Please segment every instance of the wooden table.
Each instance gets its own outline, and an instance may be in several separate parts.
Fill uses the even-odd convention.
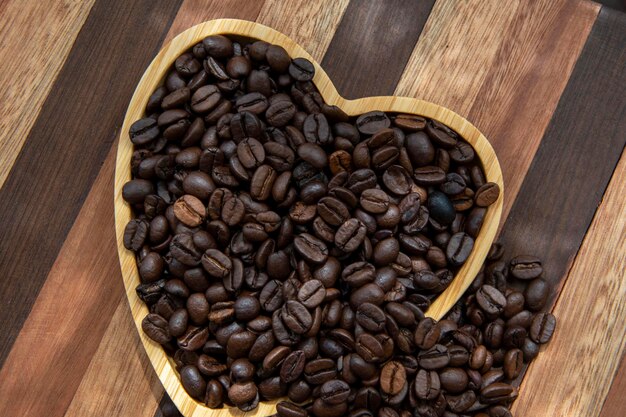
[[[471,120],[493,143],[502,164],[507,190],[501,236],[510,253],[533,253],[545,258],[546,276],[554,286],[551,302],[559,321],[556,335],[529,370],[514,408],[516,416],[623,416],[626,408],[626,325],[626,155],[626,15],[587,1],[555,0],[518,0],[460,1],[451,0],[389,1],[337,0],[323,3],[307,0],[84,0],[6,0],[0,3],[0,331],[0,416],[175,416],[141,348],[125,299],[114,242],[112,193],[115,141],[135,84],[162,44],[187,27],[211,18],[230,17],[259,21],[285,33],[305,47],[325,68],[345,97],[396,94],[422,98],[448,107]]]

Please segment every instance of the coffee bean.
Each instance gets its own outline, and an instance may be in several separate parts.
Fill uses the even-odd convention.
[[[376,189],[370,189],[363,192],[360,197],[360,204],[363,209],[371,213],[376,214],[384,213],[388,209],[389,205],[389,197],[384,191]]]
[[[365,302],[359,305],[356,314],[356,321],[366,330],[372,332],[379,332],[384,329],[386,322],[386,317],[384,311],[374,304]]]
[[[299,406],[290,402],[282,401],[277,404],[276,407],[277,413],[279,417],[307,417],[308,415],[307,411]]]
[[[495,288],[489,285],[484,285],[476,292],[476,299],[481,308],[487,313],[493,315],[498,314],[503,311],[506,306],[507,301],[503,294],[501,293]]]
[[[183,386],[188,393],[193,397],[199,399],[203,399],[206,389],[206,383],[204,379],[200,373],[197,367],[193,365],[189,365],[182,368],[180,372],[180,375]]]
[[[371,135],[382,129],[388,128],[391,122],[385,113],[378,111],[373,111],[368,113],[363,114],[357,118],[356,122],[356,126],[360,133],[368,135]]]
[[[270,165],[260,165],[255,171],[251,180],[250,191],[253,198],[260,201],[268,199],[272,190],[273,184],[276,178],[276,172]]]
[[[434,370],[442,368],[448,365],[450,361],[450,355],[447,348],[440,344],[435,344],[432,348],[423,351],[418,354],[418,358],[419,364],[422,368],[429,370]]]
[[[338,248],[347,253],[355,251],[364,241],[367,230],[364,224],[359,219],[352,218],[342,224],[334,235],[334,243]]]
[[[467,260],[473,248],[474,240],[468,235],[462,232],[453,234],[446,248],[446,257],[453,266],[460,266]]]
[[[394,361],[389,361],[382,367],[380,378],[380,385],[382,392],[391,395],[399,394],[400,392],[407,383],[406,375],[406,371],[404,367],[401,363]]]
[[[538,313],[533,319],[530,328],[530,336],[531,340],[535,342],[540,344],[544,344],[548,342],[552,336],[556,326],[556,320],[554,316],[550,313]]]
[[[280,378],[283,383],[290,383],[296,381],[300,376],[304,370],[305,362],[306,360],[304,352],[301,350],[297,350],[292,352],[286,357],[281,366],[280,373]]]
[[[420,369],[416,376],[414,385],[415,395],[419,398],[423,400],[433,400],[439,395],[440,391],[440,382],[439,375],[434,371],[429,371],[425,369]]]
[[[156,342],[162,344],[169,342],[171,338],[169,331],[169,324],[167,320],[157,314],[148,314],[142,321],[142,329],[146,335]]]
[[[526,306],[532,311],[537,311],[542,309],[545,305],[548,299],[550,292],[550,286],[547,281],[541,278],[536,278],[529,283],[526,289],[522,298],[522,306],[525,299]]]
[[[203,203],[196,197],[191,195],[184,195],[175,202],[174,206],[174,213],[177,219],[184,224],[193,227],[200,225],[204,220],[206,210]]]
[[[328,157],[324,150],[318,145],[314,143],[303,143],[298,147],[297,152],[299,157],[310,164],[314,167],[318,169],[323,169],[328,163]]]
[[[314,308],[321,304],[324,300],[326,295],[326,290],[322,282],[316,279],[312,279],[312,280],[305,282],[299,290],[297,297],[300,302],[306,307],[310,309]]]
[[[302,233],[294,238],[294,242],[293,244],[296,251],[308,262],[316,264],[321,264],[325,262],[328,256],[328,250],[326,245],[319,239],[307,233]]]
[[[289,73],[295,80],[300,81],[308,81],[312,80],[315,72],[315,69],[312,63],[308,60],[304,58],[294,58],[289,66]]]
[[[537,258],[533,256],[527,255],[524,255],[513,258],[510,262],[510,271],[512,275],[516,278],[523,280],[528,280],[536,278],[540,276],[543,271],[541,261]]]
[[[482,207],[486,207],[491,205],[498,199],[500,192],[499,186],[495,183],[490,182],[486,183],[476,190],[476,193],[474,198],[477,205]]]
[[[231,272],[233,265],[231,259],[222,252],[216,249],[208,249],[202,256],[202,264],[204,268],[211,276],[219,278],[223,278]]]

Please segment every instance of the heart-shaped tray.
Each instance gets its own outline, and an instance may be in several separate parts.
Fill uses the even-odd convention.
[[[500,166],[494,151],[490,144],[480,131],[465,119],[447,108],[414,98],[386,96],[347,100],[340,96],[328,76],[316,61],[300,46],[286,35],[258,23],[233,19],[218,19],[199,24],[183,32],[163,47],[143,75],[135,91],[126,113],[119,140],[116,165],[114,203],[117,246],[124,283],[133,318],[146,352],[158,376],[167,392],[183,415],[187,417],[212,417],[232,415],[266,416],[275,413],[275,401],[260,403],[258,408],[246,414],[236,408],[210,409],[189,396],[182,386],[172,359],[168,357],[162,347],[147,337],[141,329],[142,320],[149,313],[148,308],[138,297],[135,290],[140,281],[134,254],[123,246],[124,227],[132,217],[131,208],[122,198],[122,187],[131,177],[131,158],[134,149],[128,134],[131,124],[144,116],[144,110],[151,94],[162,82],[165,75],[179,55],[207,36],[219,34],[259,40],[282,46],[292,58],[303,57],[311,61],[315,67],[315,75],[313,81],[326,103],[338,106],[351,117],[375,110],[388,112],[416,114],[437,120],[453,129],[473,146],[482,164],[487,181],[497,183],[501,190],[498,200],[488,208],[483,224],[471,254],[448,287],[432,304],[425,315],[440,320],[467,289],[480,269],[497,232],[503,206],[503,180]]]

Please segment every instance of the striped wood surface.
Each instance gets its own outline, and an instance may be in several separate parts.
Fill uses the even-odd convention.
[[[137,0],[51,1],[11,0],[0,2],[2,45],[0,52],[0,249],[0,416],[175,416],[142,349],[125,300],[114,240],[113,199],[114,142],[136,83],[161,44],[192,25],[217,17],[233,17],[266,23],[302,44],[324,67],[342,95],[349,98],[392,93],[434,101],[468,118],[489,138],[499,156],[507,189],[501,237],[513,251],[531,252],[544,256],[547,277],[556,287],[552,298],[559,325],[555,337],[524,377],[515,415],[622,416],[626,405],[626,366],[624,362],[626,303],[626,201],[626,158],[622,156],[626,137],[626,18],[622,13],[582,0],[508,0],[505,8],[499,0],[380,1],[178,0]]]

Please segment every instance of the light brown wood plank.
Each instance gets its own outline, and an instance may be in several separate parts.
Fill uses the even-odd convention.
[[[599,5],[587,1],[547,0],[507,2],[505,8],[500,0],[458,2],[453,0],[438,0],[435,5],[396,91],[396,95],[406,95],[431,101],[448,107],[466,117],[484,133],[493,145],[502,164],[506,189],[503,219],[507,215],[558,102],[599,10]]]
[[[626,154],[623,154],[569,274],[553,312],[557,319],[557,328],[553,338],[529,368],[520,388],[520,395],[513,407],[513,415],[562,416],[595,416],[599,414],[622,356],[626,349],[626,248],[626,201],[623,196],[626,191]]]
[[[125,297],[121,296],[118,300],[114,316],[90,365],[65,415],[67,417],[106,416],[118,416],[149,417],[153,416],[162,395],[162,388],[146,356],[131,318],[129,306]]]
[[[1,41],[0,56],[0,142],[0,188],[7,177],[14,162],[38,115],[42,105],[67,57],[71,48],[89,13],[95,0],[62,0],[40,1],[7,0],[1,3],[0,36]]]
[[[119,266],[115,252],[114,223],[111,200],[113,196],[113,176],[115,153],[111,150],[50,272],[33,308],[0,372],[0,416],[62,416],[70,402],[93,355],[96,351],[123,291]],[[33,361],[32,366],[24,366]]]
[[[497,55],[497,63],[489,72],[468,115],[469,120],[475,122],[492,143],[503,167],[507,192],[503,214],[503,219],[507,216],[559,101],[590,32],[600,8],[598,4],[588,1],[536,1],[524,3],[523,10],[515,18],[501,45]]]
[[[185,30],[193,26],[208,20],[220,18],[235,18],[255,21],[266,0],[184,0],[176,16],[164,41],[164,44]]]
[[[283,33],[293,39],[318,61],[321,61],[342,18],[348,4],[350,0],[327,0],[319,1],[297,0],[293,1],[271,0],[266,0],[265,4],[258,17],[257,21]]]

